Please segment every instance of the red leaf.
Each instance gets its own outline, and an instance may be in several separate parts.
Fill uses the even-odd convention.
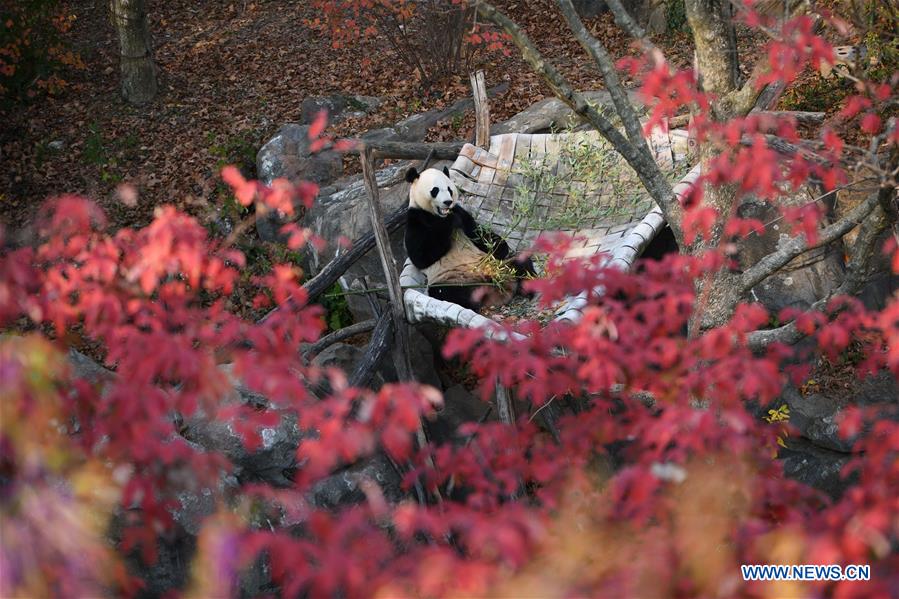
[[[324,131],[326,127],[328,114],[326,109],[322,109],[317,114],[308,132],[308,136],[310,140],[314,140],[320,136]]]
[[[880,118],[876,113],[869,112],[864,115],[861,121],[861,129],[866,133],[873,135],[877,134],[880,131],[882,122]]]

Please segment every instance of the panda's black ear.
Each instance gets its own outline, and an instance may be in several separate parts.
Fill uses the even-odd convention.
[[[405,176],[405,180],[409,183],[413,182],[419,177],[419,173],[415,167],[410,167],[407,171]]]
[[[450,176],[449,170],[447,166],[444,166],[443,170],[444,174],[448,177]]]

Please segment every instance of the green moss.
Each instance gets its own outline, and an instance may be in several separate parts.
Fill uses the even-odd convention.
[[[98,168],[100,180],[109,183],[118,183],[123,179],[120,159],[132,159],[137,156],[140,143],[140,137],[133,132],[122,138],[110,138],[105,135],[97,122],[92,122],[88,128],[88,134],[84,142],[81,154],[82,161],[86,164]],[[38,158],[43,159],[39,152]]]
[[[206,137],[209,152],[216,158],[216,175],[224,166],[233,165],[239,169],[244,177],[251,179],[257,177],[256,162],[256,156],[261,144],[261,132],[250,130],[243,130],[231,136],[222,138],[210,132]],[[246,217],[250,212],[250,208],[239,204],[228,186],[217,177],[216,185],[211,194],[213,203],[221,206],[221,216],[228,221],[235,223]]]
[[[665,4],[666,12],[666,19],[669,33],[684,32],[690,31],[690,29],[686,14],[684,0],[670,0]]]
[[[339,283],[335,283],[328,292],[322,294],[320,304],[325,310],[325,319],[329,331],[335,331],[343,328],[353,323],[353,318],[349,308],[347,297],[344,293]]]
[[[818,111],[825,112],[841,105],[845,98],[853,92],[852,82],[837,75],[833,75],[827,78],[817,74],[810,81],[801,85],[794,85],[787,89],[781,98],[780,105],[784,110],[791,110]]]

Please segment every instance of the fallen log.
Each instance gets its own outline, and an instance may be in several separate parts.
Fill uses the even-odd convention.
[[[376,319],[371,319],[355,323],[324,336],[314,343],[308,345],[302,352],[305,358],[310,359],[314,357],[328,347],[336,343],[359,334],[366,333],[372,330],[376,325]]]
[[[394,335],[392,314],[386,310],[378,320],[372,333],[370,341],[363,355],[356,365],[349,377],[348,384],[353,387],[368,387],[375,370],[385,355],[390,351]]]
[[[419,142],[409,142],[391,141],[371,142],[365,141],[365,145],[372,148],[374,159],[424,159],[433,151],[433,157],[439,160],[455,160],[462,148],[465,142],[435,142],[431,143]]]
[[[826,113],[822,112],[796,111],[766,111],[758,111],[754,114],[763,115],[768,115],[776,117],[793,117],[799,125],[814,125],[821,124],[824,120]],[[682,128],[688,125],[692,114],[684,114],[670,118],[668,122],[669,128]]]
[[[370,232],[355,240],[349,250],[333,259],[315,276],[303,285],[308,295],[308,302],[312,303],[321,293],[331,288],[346,271],[376,245],[374,232]],[[393,213],[384,220],[384,224],[389,234],[395,231],[405,224],[406,214],[409,207],[403,207]]]

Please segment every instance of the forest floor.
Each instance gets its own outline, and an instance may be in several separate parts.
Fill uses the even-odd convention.
[[[350,136],[393,123],[413,113],[442,107],[471,93],[466,75],[425,90],[393,52],[367,42],[339,49],[306,23],[317,16],[308,3],[285,0],[257,0],[253,2],[172,0],[152,4],[150,17],[161,88],[157,99],[146,107],[130,107],[119,95],[118,45],[104,0],[70,0],[68,10],[78,18],[65,39],[86,64],[84,69],[63,72],[68,87],[58,95],[40,97],[0,114],[0,153],[5,168],[0,169],[0,221],[26,242],[28,227],[45,198],[64,193],[84,194],[97,200],[108,213],[113,227],[147,225],[157,205],[171,203],[203,219],[212,217],[225,195],[217,173],[224,164],[235,163],[254,173],[256,151],[285,122],[299,121],[302,98],[339,92],[378,96],[385,99],[377,113],[341,122],[330,132]],[[496,3],[522,25],[545,53],[580,90],[602,88],[598,71],[575,42],[551,0],[501,0]],[[508,92],[491,100],[492,121],[502,121],[551,93],[513,50],[508,57],[499,52],[479,55],[477,66],[486,70],[488,86],[509,82]],[[618,57],[633,51],[627,39],[605,14],[587,23]],[[473,137],[473,114],[439,123],[429,134],[428,140],[466,140]],[[658,40],[678,66],[687,66],[691,55],[687,34],[677,31]],[[129,183],[140,192],[138,204],[129,207],[117,200],[118,184]],[[363,56],[371,61],[363,68]]]

